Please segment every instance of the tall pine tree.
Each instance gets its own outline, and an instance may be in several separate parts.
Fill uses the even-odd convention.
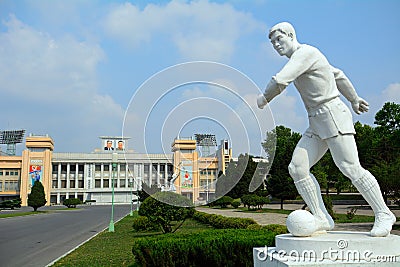
[[[28,206],[32,207],[35,210],[33,211],[37,211],[38,208],[44,206],[46,203],[47,202],[45,196],[44,188],[41,182],[39,181],[35,181],[35,182],[31,189],[31,193],[28,196]]]

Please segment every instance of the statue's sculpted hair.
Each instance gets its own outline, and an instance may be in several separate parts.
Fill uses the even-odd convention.
[[[269,31],[269,36],[268,34],[269,39],[270,39],[273,33],[277,31],[281,32],[282,33],[295,39],[296,39],[296,35],[294,27],[289,23],[287,22],[282,22],[273,26]]]

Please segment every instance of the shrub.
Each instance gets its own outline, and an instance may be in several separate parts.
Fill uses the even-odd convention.
[[[44,206],[46,203],[47,202],[45,196],[44,188],[41,182],[39,181],[35,181],[35,182],[31,189],[31,193],[28,196],[28,206],[32,207],[35,210],[33,211],[37,211],[38,208]]]
[[[225,208],[233,202],[233,198],[228,196],[222,196],[222,197],[218,199],[213,202],[213,206],[220,206],[221,208]]]
[[[355,217],[357,210],[357,208],[353,207],[352,206],[351,210],[348,210],[346,214],[347,219],[351,220]]]
[[[139,232],[139,231],[158,230],[158,227],[151,222],[148,217],[144,216],[139,216],[135,218],[134,218],[132,227],[133,227],[134,230]]]
[[[20,208],[21,206],[21,199],[19,198],[15,198],[17,199],[10,200],[6,200],[2,202],[0,202],[0,208],[7,209],[5,208],[9,209],[8,208],[13,210],[15,208]]]
[[[276,234],[283,234],[288,233],[287,227],[283,225],[275,224],[263,225],[255,224],[251,224],[253,225],[249,225],[246,229],[251,230],[267,230],[275,233]]]
[[[69,208],[76,208],[77,205],[82,204],[82,201],[80,199],[74,198],[68,198],[70,199],[66,199],[63,201],[63,205],[67,206]]]
[[[247,206],[249,210],[253,207],[258,209],[262,209],[262,206],[269,203],[269,199],[266,197],[259,196],[254,194],[248,194],[241,197],[241,200],[245,207]]]
[[[233,208],[238,208],[241,204],[242,203],[238,200],[234,200],[231,204]]]
[[[162,229],[163,233],[167,233],[174,232],[181,226],[186,219],[192,216],[194,212],[194,208],[192,206],[192,202],[188,198],[178,194],[171,192],[166,191],[160,192],[154,194],[150,197],[146,198],[144,202],[140,206],[139,211],[139,215],[147,217],[151,223],[158,225]],[[178,222],[176,229],[172,229],[172,222]],[[166,204],[168,203],[174,203],[174,205]]]
[[[245,230],[247,229],[221,230],[214,229],[188,234],[172,234],[135,239],[132,251],[138,263],[142,266],[241,266],[253,266],[253,247],[260,246],[273,246],[275,233],[265,230]]]
[[[210,225],[218,229],[246,229],[249,225],[253,224],[257,224],[253,219],[249,218],[239,218],[227,217],[219,215],[213,214],[204,213],[204,212],[195,211],[194,215],[193,213],[193,218],[201,223]]]

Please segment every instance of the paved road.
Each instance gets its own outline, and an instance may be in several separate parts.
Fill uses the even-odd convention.
[[[80,209],[72,210],[54,210],[54,207],[44,207],[38,210],[53,209],[52,212],[36,215],[0,219],[0,266],[7,267],[34,266],[34,267],[45,266],[88,239],[108,227],[110,221],[111,211],[111,206],[98,206],[80,206]],[[114,222],[128,214],[130,210],[130,205],[116,205],[114,208]]]

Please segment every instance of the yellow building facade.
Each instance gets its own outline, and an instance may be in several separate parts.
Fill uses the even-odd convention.
[[[132,150],[110,151],[103,149],[98,149],[90,153],[74,153],[54,152],[54,142],[50,136],[32,136],[26,137],[25,146],[21,156],[0,155],[0,201],[20,197],[23,206],[27,206],[27,200],[33,184],[37,180],[43,184],[47,201],[46,205],[62,204],[63,200],[69,198],[78,198],[82,200],[102,204],[111,203],[111,192],[114,184],[115,203],[129,203],[136,197],[134,193],[142,188],[142,182],[150,186],[155,185],[162,190],[171,190],[171,184],[175,175],[174,191],[187,197],[195,203],[205,203],[211,201],[215,193],[215,186],[219,174],[224,172],[232,156],[232,150],[228,147],[226,139],[222,141],[220,146],[213,156],[200,157],[196,141],[192,138],[178,138],[173,141],[171,148],[171,154],[145,154],[137,153]],[[114,172],[112,169],[112,153],[117,153],[118,164]],[[101,137],[103,146],[106,140],[113,139],[113,137]],[[128,141],[120,137],[114,137],[116,145],[121,140]]]

